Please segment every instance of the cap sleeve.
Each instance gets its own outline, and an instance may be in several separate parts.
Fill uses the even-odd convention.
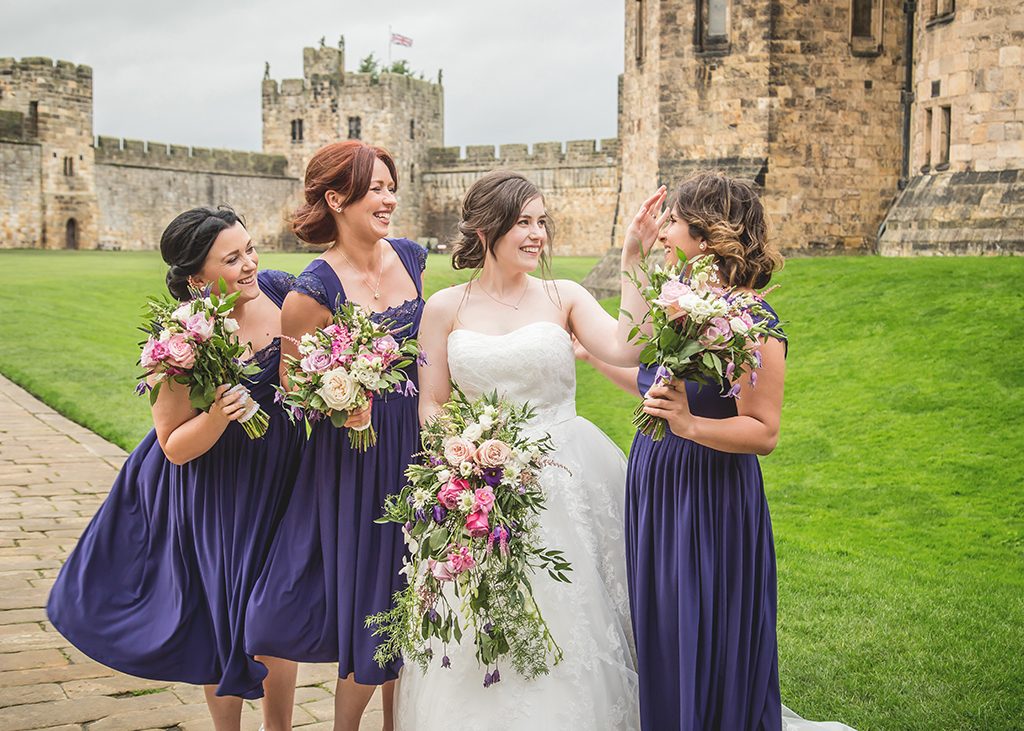
[[[329,303],[325,285],[322,280],[314,271],[306,270],[299,274],[295,279],[291,287],[291,290],[307,296],[313,299],[328,310],[333,309]]]
[[[264,291],[275,303],[279,307],[281,307],[285,298],[291,289],[296,277],[290,273],[278,270],[261,270],[258,275],[258,282],[262,291]]]

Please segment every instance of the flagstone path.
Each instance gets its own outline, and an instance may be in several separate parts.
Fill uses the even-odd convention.
[[[212,730],[201,687],[144,680],[118,673],[92,661],[68,643],[47,621],[43,607],[59,568],[104,497],[126,456],[123,450],[60,415],[0,375],[0,730],[9,731],[44,729],[51,731],[145,731],[159,729],[201,731]],[[335,673],[334,665],[302,665],[299,672],[294,725],[307,731],[329,730],[332,726]],[[361,731],[381,728],[380,693],[376,694],[362,720]],[[245,702],[242,729],[257,729],[261,723],[258,702]]]

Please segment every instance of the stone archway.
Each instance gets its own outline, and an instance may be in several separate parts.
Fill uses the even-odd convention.
[[[65,249],[77,249],[79,244],[78,237],[78,225],[75,218],[69,218],[66,224],[65,239]]]

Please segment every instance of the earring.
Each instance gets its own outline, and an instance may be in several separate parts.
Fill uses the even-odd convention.
[[[705,251],[707,247],[706,242],[702,241],[699,245],[699,250],[704,251]]]
[[[342,207],[338,206],[340,207],[335,208],[335,211],[339,213],[343,212],[342,211]]]

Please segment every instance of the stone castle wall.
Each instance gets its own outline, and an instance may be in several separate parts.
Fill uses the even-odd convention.
[[[38,246],[39,233],[43,226],[41,198],[42,194],[41,171],[41,146],[34,143],[0,141],[0,248],[26,248]]]
[[[618,193],[619,148],[616,139],[594,140],[571,141],[564,146],[559,142],[536,143],[531,150],[524,144],[501,145],[496,155],[494,146],[467,146],[464,157],[459,147],[437,148],[429,151],[428,170],[423,177],[425,191],[423,203],[424,230],[427,237],[446,242],[454,236],[460,215],[462,199],[474,181],[488,171],[499,168],[521,172],[543,191],[547,210],[555,225],[554,251],[556,255],[576,255],[599,256],[609,249]]]
[[[915,66],[911,170],[913,177],[887,216],[879,250],[885,255],[938,254],[1024,254],[1024,15],[1019,0],[958,0],[951,12],[933,16],[925,5],[914,23],[917,60]],[[948,109],[949,129],[944,122]]]

